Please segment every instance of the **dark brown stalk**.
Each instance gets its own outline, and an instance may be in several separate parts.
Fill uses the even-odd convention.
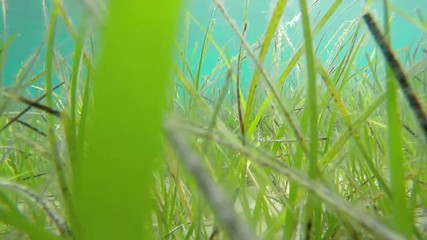
[[[18,119],[17,118],[16,122],[19,123],[24,126],[32,130],[41,135],[45,137],[47,136],[44,132],[35,127],[30,124],[25,122]]]
[[[31,105],[29,105],[17,115],[10,120],[7,124],[0,129],[0,133],[6,129],[12,124],[18,120],[18,119],[30,110],[33,106]],[[36,99],[34,102],[37,103],[44,99],[46,96],[46,94],[43,94],[43,95]],[[55,90],[64,84],[66,82],[61,82],[52,89],[53,92]]]
[[[242,110],[240,95],[240,77],[241,73],[240,72],[241,68],[242,56],[243,48],[243,44],[240,45],[240,46],[238,58],[237,69],[236,87],[237,101],[238,113],[239,121],[243,144],[245,144],[245,131],[243,115]],[[247,23],[245,23],[244,26],[242,34],[244,36],[246,32],[247,28]]]
[[[399,62],[393,53],[390,46],[387,42],[384,37],[381,33],[372,16],[369,12],[363,15],[364,20],[375,40],[379,46],[389,66],[392,70],[410,106],[414,112],[427,140],[427,119],[426,115],[423,110],[421,103],[414,92],[409,83],[408,79],[403,70]]]
[[[31,100],[23,97],[7,93],[3,93],[5,96],[16,100],[43,111],[45,112],[53,115],[59,117],[61,116],[61,113],[58,111],[41,104],[36,101]]]

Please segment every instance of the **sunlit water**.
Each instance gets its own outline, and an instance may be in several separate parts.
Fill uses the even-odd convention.
[[[41,46],[46,38],[46,23],[50,14],[50,6],[44,12],[42,0],[8,0],[7,3],[6,30],[1,23],[2,41],[16,33],[16,38],[9,49],[4,74],[5,84],[10,85],[22,64],[35,50]],[[349,1],[345,0],[329,22],[314,39],[313,46],[318,47],[315,55],[327,65],[334,45],[354,20],[360,18],[363,11],[364,0]],[[239,40],[225,21],[220,11],[214,9],[213,0],[194,0],[186,2],[186,10],[206,28],[211,20],[214,24],[212,36],[227,56],[231,58],[237,55],[240,44]],[[270,57],[266,64],[273,75],[277,68],[282,68],[293,55],[295,49],[302,45],[302,34],[300,14],[298,0],[289,0],[279,28],[283,31],[281,38],[275,38],[273,44],[279,44],[282,50],[275,60]],[[266,29],[274,6],[274,1],[262,0],[249,0],[248,15],[247,15],[249,26],[246,37],[247,41],[252,45],[261,40]],[[392,24],[392,41],[394,50],[415,46],[423,38],[422,31],[411,24],[398,14],[394,14]],[[189,25],[188,44],[181,50],[185,51],[193,72],[196,72],[204,35],[192,20]],[[391,3],[410,15],[417,18],[417,10],[427,17],[427,0],[392,0]],[[201,73],[202,79],[209,79],[210,74],[219,62],[220,56],[215,48],[209,43],[202,65]],[[60,20],[58,27],[56,42],[57,49],[64,57],[71,56],[73,45],[71,38]],[[244,14],[245,0],[224,0],[226,8],[238,26],[242,29]],[[334,2],[333,0],[320,0],[310,7],[310,15],[313,27]],[[67,0],[64,4],[73,17],[75,22],[79,23],[82,7],[74,0]],[[253,73],[253,67],[250,61],[245,60],[243,68],[242,79],[245,90],[248,81]],[[365,65],[365,53],[371,53],[373,44],[369,35],[369,41],[362,47],[361,56],[355,64]],[[382,20],[382,1],[375,1],[371,9],[378,20]],[[182,46],[184,37],[185,27],[184,21],[182,21],[177,41]],[[35,72],[43,68],[44,51],[35,67]],[[271,66],[274,61],[278,62],[276,69]],[[364,25],[360,32],[368,31]],[[181,17],[185,18],[185,12]]]

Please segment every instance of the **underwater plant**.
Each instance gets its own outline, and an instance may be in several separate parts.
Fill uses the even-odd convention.
[[[269,2],[243,0],[234,2],[214,0],[206,11],[177,1],[160,4],[154,1],[80,1],[81,13],[76,19],[68,1],[40,1],[46,34],[43,42],[18,69],[13,81],[3,78],[0,99],[0,239],[375,239],[425,239],[427,235],[426,153],[427,39],[426,6],[420,5],[410,10],[392,1],[297,1],[277,0]],[[0,67],[4,74],[17,37],[8,27],[8,1],[2,0],[3,31]],[[401,23],[415,32],[406,42],[398,38]],[[63,49],[62,32],[72,42],[69,53]]]

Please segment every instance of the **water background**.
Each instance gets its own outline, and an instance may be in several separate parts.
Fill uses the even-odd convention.
[[[7,0],[6,18],[7,28],[3,30],[3,22],[0,26],[3,41],[13,34],[17,35],[8,52],[6,65],[4,71],[4,82],[6,86],[11,85],[15,76],[22,65],[46,40],[46,22],[42,0]],[[344,0],[332,19],[314,39],[314,46],[321,42],[317,56],[326,62],[331,53],[329,48],[324,49],[328,39],[338,38],[353,19],[360,17],[365,0]],[[280,57],[284,64],[293,55],[291,43],[294,48],[300,46],[302,38],[301,21],[299,17],[299,5],[297,0],[289,0],[281,22],[281,26],[289,36],[290,42],[283,42],[283,52]],[[246,37],[247,41],[252,44],[261,39],[262,35],[267,27],[275,2],[268,0],[249,0],[248,17],[249,26]],[[392,40],[394,49],[401,49],[416,45],[419,40],[423,37],[422,32],[395,13],[392,24]],[[213,14],[214,23],[213,38],[221,46],[230,58],[238,53],[240,42],[224,19],[220,11],[216,10]],[[188,45],[185,50],[188,60],[194,55],[190,63],[192,70],[196,72],[204,34],[193,21],[189,23]],[[199,21],[202,26],[207,27],[214,7],[213,0],[187,0],[185,5],[191,15]],[[60,20],[56,36],[56,50],[65,57],[70,56],[74,47],[71,37]],[[427,0],[392,0],[391,2],[412,16],[416,16],[416,8],[427,17]],[[242,28],[245,0],[224,0],[226,8],[239,27]],[[219,59],[219,55],[213,46],[209,45],[206,52],[206,56],[203,61],[201,75],[206,79],[215,67]],[[334,0],[320,0],[312,8],[310,14],[312,22],[312,28],[317,21],[329,8]],[[75,0],[64,0],[64,4],[71,15],[77,27],[81,18],[82,6]],[[249,61],[243,68],[243,84],[245,89],[253,71],[253,67]],[[381,1],[374,1],[373,10],[375,16],[382,20],[382,12]],[[38,61],[33,72],[41,71],[43,67],[44,52],[42,51]],[[185,29],[183,20],[176,41],[182,43]],[[363,47],[362,52],[371,53],[373,45],[371,40]],[[46,12],[48,18],[50,14],[50,1],[48,0]],[[364,65],[364,58],[361,57],[356,64]],[[182,18],[186,17],[184,12]]]

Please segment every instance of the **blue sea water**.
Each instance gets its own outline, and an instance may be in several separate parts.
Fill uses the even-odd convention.
[[[12,84],[14,77],[24,62],[46,41],[46,26],[50,12],[51,0],[46,0],[47,8],[43,8],[43,0],[6,0],[6,16],[1,16],[2,22],[0,26],[1,40],[5,40],[16,33],[16,38],[13,42],[7,54],[7,60],[3,74],[5,86]],[[218,44],[230,58],[238,53],[240,42],[218,9],[213,12],[214,6],[213,0],[187,0],[185,6],[187,10],[202,26],[207,27],[211,18],[215,22],[212,35]],[[344,0],[340,7],[332,19],[314,39],[314,47],[319,43],[318,57],[326,62],[331,53],[333,43],[327,46],[328,41],[336,41],[354,19],[360,18],[365,2],[364,0]],[[301,43],[302,37],[300,13],[298,1],[294,0],[289,0],[280,25],[288,37],[288,41],[282,40],[283,51],[280,56],[280,60],[285,63],[292,55],[292,48],[298,47]],[[248,27],[246,38],[251,45],[261,39],[271,16],[276,0],[248,0]],[[399,14],[393,12],[392,31],[393,49],[400,49],[415,46],[425,35],[420,29],[411,24]],[[189,33],[187,46],[185,47],[186,55],[194,72],[197,70],[198,56],[200,56],[204,34],[192,20],[189,25]],[[396,6],[411,16],[417,18],[417,10],[427,18],[427,0],[390,0],[391,4]],[[56,37],[56,50],[66,57],[72,53],[73,41],[60,20]],[[230,15],[241,29],[243,24],[245,0],[223,0]],[[312,28],[334,2],[333,0],[309,0]],[[209,43],[202,65],[201,73],[206,79],[218,63],[219,55],[215,48]],[[64,0],[64,4],[77,24],[80,20],[82,8],[76,0]],[[251,63],[247,61],[244,66],[242,76],[244,87],[253,72]],[[382,1],[375,1],[371,9],[378,19],[382,19]],[[185,14],[182,14],[182,21],[177,41],[181,44],[184,38],[184,22]],[[43,68],[44,51],[35,67],[35,72]],[[371,53],[373,44],[371,39],[362,50],[367,53]],[[362,57],[358,63],[364,64]],[[7,28],[3,28],[5,20]],[[361,29],[366,32],[366,27]]]

